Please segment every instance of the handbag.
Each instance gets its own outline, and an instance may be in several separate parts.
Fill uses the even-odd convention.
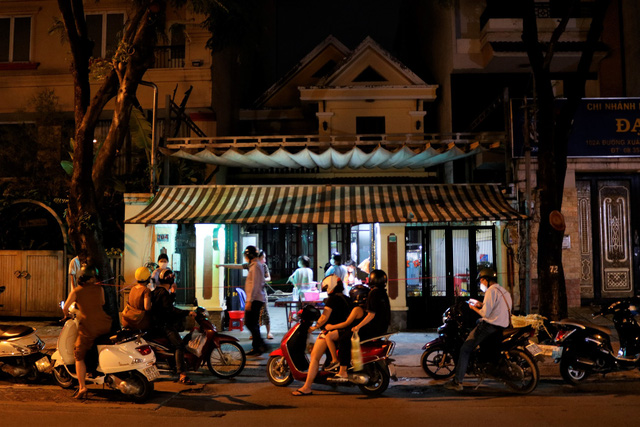
[[[363,366],[363,362],[362,353],[359,336],[357,332],[353,332],[351,339],[351,363],[354,371],[358,371],[362,370]]]
[[[191,338],[187,345],[187,350],[192,353],[198,357],[202,356],[202,351],[204,346],[206,342],[206,334],[200,332],[194,329],[191,334]]]
[[[122,318],[121,322],[124,327],[143,330],[148,329],[150,322],[149,316],[146,311],[135,308],[130,306],[128,302],[122,312]]]

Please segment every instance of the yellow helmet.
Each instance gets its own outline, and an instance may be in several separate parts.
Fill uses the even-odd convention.
[[[143,282],[147,282],[150,278],[150,272],[148,268],[146,267],[139,267],[135,272],[135,277],[136,281],[143,283]]]

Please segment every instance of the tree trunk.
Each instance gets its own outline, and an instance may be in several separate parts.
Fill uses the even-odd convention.
[[[540,215],[540,221],[537,241],[538,245],[538,274],[539,308],[540,314],[554,320],[566,317],[568,313],[567,294],[562,258],[562,242],[564,235],[564,229],[554,228],[550,221],[550,214],[554,211],[561,212],[567,163],[567,150],[572,121],[580,101],[584,95],[587,74],[593,58],[596,44],[602,32],[602,25],[608,6],[609,0],[597,0],[594,4],[594,12],[586,43],[576,73],[566,83],[566,101],[558,113],[552,86],[550,68],[553,55],[553,45],[559,38],[569,18],[569,12],[559,25],[552,37],[546,56],[538,39],[538,32],[533,0],[525,0],[526,10],[523,19],[523,41],[526,47],[534,78],[535,90],[536,121],[538,134],[538,169],[537,174],[538,196],[537,209]]]

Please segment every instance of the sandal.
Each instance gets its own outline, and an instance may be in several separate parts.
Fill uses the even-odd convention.
[[[185,385],[195,385],[196,383],[187,376],[181,376],[178,382]]]
[[[293,397],[294,396],[309,396],[313,394],[313,392],[305,392],[299,389],[292,392]]]

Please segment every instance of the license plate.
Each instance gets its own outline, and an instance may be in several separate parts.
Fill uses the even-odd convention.
[[[541,348],[537,345],[534,343],[530,343],[530,344],[526,346],[527,352],[528,350],[530,354],[535,357],[543,352]]]
[[[151,366],[147,368],[146,368],[142,371],[149,381],[153,381],[158,378],[159,378],[160,374],[156,366]]]
[[[561,358],[563,351],[563,347],[559,346],[557,347],[555,347],[552,352],[552,358],[557,360]]]

